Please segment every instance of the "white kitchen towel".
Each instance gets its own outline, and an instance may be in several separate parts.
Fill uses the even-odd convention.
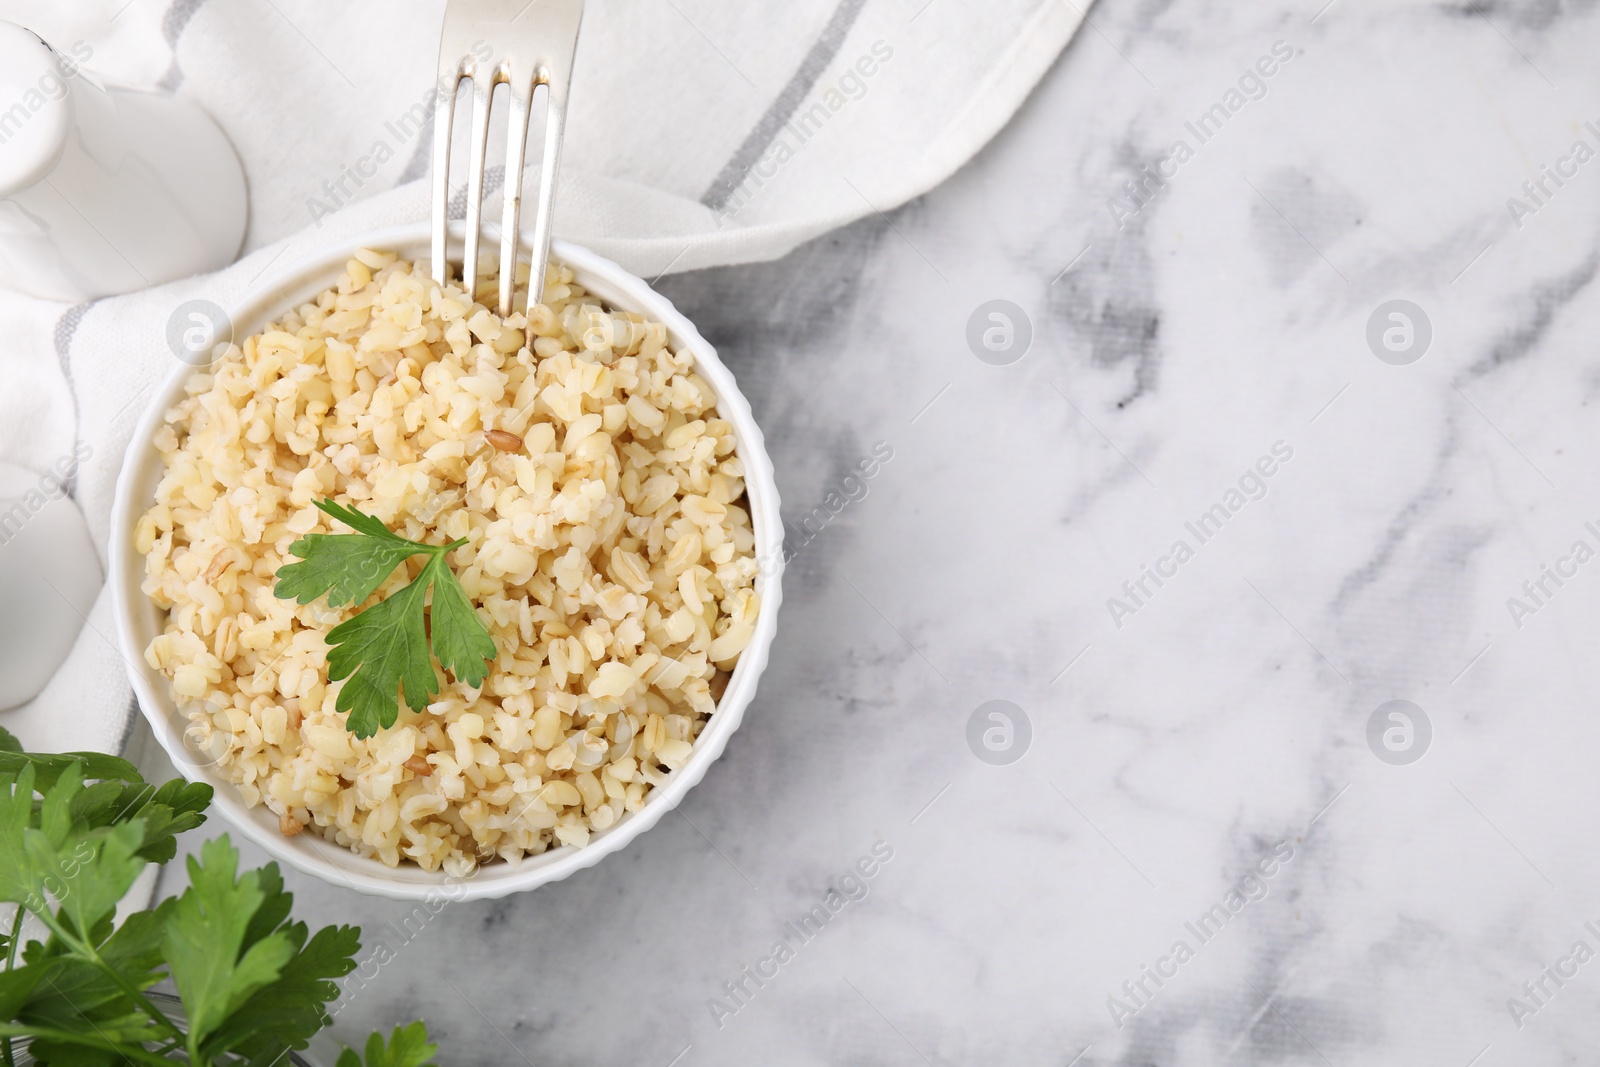
[[[1003,126],[1083,22],[1088,0],[808,0],[753,4],[722,0],[589,0],[576,59],[554,232],[604,254],[641,276],[774,258],[839,225],[899,206],[951,175]],[[170,89],[199,102],[219,121],[239,152],[250,184],[251,214],[243,260],[215,274],[71,308],[0,292],[0,323],[8,340],[0,359],[0,458],[42,471],[83,442],[90,451],[74,490],[104,558],[114,484],[131,430],[151,388],[173,365],[165,339],[168,316],[181,301],[200,295],[225,305],[264,271],[347,235],[425,216],[438,31],[444,4],[435,0],[97,0],[0,0],[0,16],[32,28],[60,49],[91,53],[84,65],[109,83]],[[120,749],[133,713],[107,596],[103,594],[69,660],[42,695],[0,722],[39,749]]]

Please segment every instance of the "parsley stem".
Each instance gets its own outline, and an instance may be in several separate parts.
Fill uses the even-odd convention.
[[[180,1039],[186,1038],[184,1032],[119,971],[106,962],[99,954],[95,946],[68,929],[41,901],[38,908],[29,908],[77,957],[90,963],[103,972],[145,1012],[150,1019]]]
[[[95,948],[86,942],[81,942],[81,947],[86,950],[84,957],[108,975],[114,983],[132,998],[152,1020],[179,1038],[186,1038],[184,1032],[139,989],[119,971],[103,960]]]
[[[12,1037],[42,1038],[63,1043],[113,1052],[125,1058],[162,1067],[172,1067],[172,1062],[146,1050],[142,1046],[119,1043],[95,1036],[38,1026],[0,1023],[0,1032],[8,1041]]]

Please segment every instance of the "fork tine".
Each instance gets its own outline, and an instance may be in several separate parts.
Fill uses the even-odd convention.
[[[453,123],[457,91],[459,87],[461,62],[458,56],[450,67],[441,66],[439,78],[440,98],[437,102],[434,119],[434,145],[432,165],[432,277],[442,287],[448,280],[447,238],[449,198],[449,169]]]
[[[441,34],[440,87],[451,87],[436,106],[432,216],[433,278],[442,285],[448,280],[450,150],[456,109],[455,92],[463,78],[473,81],[462,285],[467,297],[477,299],[477,261],[482,239],[482,214],[490,112],[495,85],[507,83],[512,111],[509,115],[499,271],[499,311],[509,316],[514,295],[516,258],[519,248],[523,166],[536,86],[548,86],[547,124],[541,161],[539,197],[532,243],[533,259],[528,298],[528,311],[542,301],[551,236],[552,209],[569,86],[584,0],[448,0]],[[505,53],[490,66],[492,52],[480,54],[491,37]]]
[[[553,199],[557,182],[566,110],[576,47],[584,9],[583,0],[540,0],[540,15],[543,21],[542,54],[537,79],[548,88],[547,121],[544,147],[541,159],[539,196],[532,239],[532,258],[528,294],[528,314],[542,302],[551,240]]]
[[[490,115],[490,106],[498,72],[485,71],[480,64],[472,69],[473,94],[466,216],[465,245],[462,270],[465,295],[470,299],[476,299],[477,263],[481,233],[483,190]]]
[[[523,166],[529,121],[536,84],[535,71],[513,70],[508,83],[510,110],[507,123],[507,142],[501,230],[499,273],[500,278],[499,313],[503,318],[511,314],[514,294],[516,258],[520,242],[519,229]]]
[[[534,305],[542,303],[547,271],[550,244],[553,198],[557,175],[565,112],[565,85],[552,80],[548,84],[549,101],[544,149],[541,162],[539,195],[532,241],[532,259],[528,293],[528,312],[531,316]]]

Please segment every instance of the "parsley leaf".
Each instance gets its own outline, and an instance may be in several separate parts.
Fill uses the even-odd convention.
[[[356,954],[360,946],[358,929],[350,926],[326,927],[307,938],[306,924],[292,921],[281,928],[296,948],[296,953],[284,966],[277,980],[255,992],[209,1040],[215,1045],[254,1057],[254,1061],[287,1064],[284,1050],[304,1048],[311,1037],[331,1021],[325,1005],[338,997],[340,991],[334,980],[354,971]]]
[[[112,913],[147,864],[135,855],[143,837],[143,828],[137,821],[103,829],[64,833],[61,840],[53,841],[46,831],[29,830],[25,837],[25,849],[39,871],[45,873],[41,884],[60,902],[59,915],[80,936],[87,937],[95,926]]]
[[[0,901],[19,904],[27,904],[43,899],[43,877],[37,873],[26,851],[24,842],[34,820],[35,768],[29,764],[16,775],[0,775],[0,858]]]
[[[336,710],[348,713],[347,728],[358,737],[371,737],[379,727],[393,726],[398,717],[397,687],[402,687],[408,706],[420,712],[439,690],[428,649],[428,636],[424,615],[424,598],[430,583],[420,578],[371,608],[336,626],[329,634],[329,681],[348,679],[336,698]]]
[[[47,788],[35,784],[35,767],[29,764],[16,776],[0,775],[0,856],[0,899],[38,912],[52,896],[60,902],[61,929],[81,939],[109,915],[147,863],[135,855],[144,842],[144,826],[138,818],[108,827],[90,827],[73,813],[74,802],[83,792],[83,763],[71,763]],[[35,809],[34,790],[44,793]]]
[[[307,535],[289,548],[301,561],[280,568],[275,595],[304,604],[326,593],[330,607],[359,603],[370,597],[403,560],[422,553],[430,557],[416,578],[375,605],[357,613],[328,632],[330,681],[344,681],[334,707],[347,715],[347,728],[358,737],[368,737],[398,721],[400,698],[413,710],[421,712],[441,689],[432,661],[435,656],[443,667],[470,686],[482,686],[495,653],[494,641],[444,557],[465,540],[438,546],[407,540],[387,529],[380,519],[324,499],[316,506],[359,532],[345,535]]]
[[[435,556],[424,569],[424,576],[432,569],[431,641],[433,652],[443,666],[459,679],[476,688],[482,685],[487,675],[487,663],[494,658],[496,651],[493,639],[478,618],[471,602],[441,553]]]
[[[166,862],[176,854],[175,835],[204,823],[203,812],[213,796],[213,788],[203,783],[187,783],[178,778],[158,788],[149,784],[104,781],[88,786],[72,800],[72,814],[92,827],[105,826],[138,818],[143,824],[144,838],[138,851],[140,858],[156,862]]]
[[[428,1042],[425,1024],[419,1021],[395,1028],[387,1045],[376,1031],[370,1036],[366,1045],[364,1058],[347,1047],[336,1061],[336,1067],[432,1067],[432,1057],[437,1051],[437,1046]]]
[[[80,768],[85,779],[99,779],[141,783],[142,778],[132,764],[118,757],[97,753],[84,752],[53,754],[37,754],[8,750],[0,745],[0,774],[17,774],[25,766],[33,766],[36,774],[35,785],[42,791],[51,788],[61,774],[72,767]]]
[[[116,921],[116,909],[147,862],[172,859],[175,834],[199,824],[211,799],[210,788],[176,780],[156,788],[98,755],[32,755],[0,728],[0,755],[19,756],[0,767],[0,902],[20,903],[0,936],[0,1063],[14,1064],[23,1041],[33,1062],[75,1067],[184,1062],[200,1065],[247,1062],[262,1067],[283,1067],[288,1050],[304,1048],[312,1035],[331,1022],[328,1007],[341,992],[335,981],[354,970],[360,930],[332,925],[314,933],[291,917],[292,900],[275,865],[237,874],[238,854],[225,837],[202,846],[199,859],[189,859],[190,888],[180,896]],[[396,1030],[387,1044],[377,1034],[367,1047],[368,1067],[427,1067],[435,1050],[420,1023]],[[170,999],[150,989],[168,979],[178,987],[188,1020],[170,1017]],[[22,940],[24,912],[42,924],[45,939]]]
[[[189,1028],[188,1037],[190,1060],[200,1062],[199,1049],[204,1040],[257,990],[276,980],[297,949],[285,933],[272,933],[247,946],[245,936],[255,914],[268,897],[259,870],[237,875],[238,853],[225,836],[204,843],[199,860],[188,857],[189,888],[178,898],[162,935],[161,946],[184,1006]]]
[[[315,506],[360,532],[344,535],[310,534],[292,544],[289,551],[303,561],[284,566],[278,571],[275,595],[305,604],[326,593],[330,608],[359,603],[371,596],[400,562],[420,552],[436,548],[404,539],[388,530],[377,518],[323,499]]]

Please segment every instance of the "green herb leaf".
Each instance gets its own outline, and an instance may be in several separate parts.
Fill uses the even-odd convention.
[[[287,1050],[303,1048],[312,1035],[330,1022],[327,1007],[340,993],[334,980],[354,970],[359,931],[344,925],[314,932],[290,918],[292,900],[275,865],[237,875],[238,854],[225,838],[208,843],[187,863],[192,885],[183,895],[115,922],[114,909],[149,858],[170,859],[174,834],[201,823],[211,789],[175,780],[155,789],[93,754],[78,756],[27,756],[0,773],[0,900],[22,904],[49,928],[47,938],[16,945],[19,923],[0,936],[0,1060],[15,1061],[15,1038],[29,1036],[31,1061],[62,1067],[108,1067],[131,1064],[242,1062],[257,1067],[283,1067]],[[367,1050],[373,1067],[423,1067],[435,1052],[420,1024],[396,1030],[387,1046],[377,1034]],[[145,991],[170,977],[177,986],[189,1021],[170,1020]],[[24,756],[14,737],[0,728],[0,754]],[[84,784],[109,768],[111,780]]]
[[[43,885],[59,903],[59,918],[86,941],[95,927],[109,916],[148,863],[135,855],[143,839],[143,826],[136,821],[105,828],[72,827],[58,840],[46,830],[27,830],[24,841],[28,856],[42,876]]]
[[[330,607],[362,602],[371,596],[403,560],[421,553],[430,557],[416,579],[332,629],[329,634],[329,681],[344,681],[334,707],[347,715],[347,729],[360,738],[396,724],[401,699],[414,711],[422,711],[441,689],[432,662],[434,657],[457,678],[474,687],[482,685],[495,652],[494,641],[444,557],[465,541],[436,546],[407,540],[391,532],[375,517],[324,499],[317,507],[360,532],[349,535],[310,535],[291,546],[291,552],[302,560],[280,568],[275,594],[304,604],[326,593]]]
[[[60,901],[59,922],[76,937],[84,940],[113,910],[146,863],[135,854],[144,841],[144,826],[137,818],[111,826],[89,827],[75,809],[85,790],[82,781],[84,763],[76,760],[63,768],[35,808],[35,764],[26,765],[18,777],[0,776],[0,899],[17,903],[49,920],[48,901]]]
[[[257,886],[262,894],[262,902],[251,918],[244,934],[243,944],[248,947],[280,928],[288,917],[292,907],[293,895],[285,891],[280,870],[275,862],[256,869]],[[303,942],[303,937],[294,943],[297,950]]]
[[[443,666],[459,679],[476,688],[481,686],[486,678],[488,662],[494,658],[496,651],[492,637],[482,623],[459,581],[441,554],[434,557],[424,570],[424,577],[432,571],[431,640],[433,652]]]
[[[157,908],[135,912],[127,917],[109,937],[99,944],[98,951],[102,961],[119,971],[141,990],[157,983],[163,977],[160,971],[162,960],[161,938],[165,925],[170,919],[174,900],[170,898]]]
[[[144,840],[138,852],[139,856],[152,862],[165,863],[175,856],[177,835],[205,823],[205,811],[213,796],[213,787],[204,783],[191,783],[175,778],[151,793],[146,786],[144,798],[133,795],[131,789],[118,799],[117,818],[138,818],[144,827]]]
[[[44,984],[45,978],[61,971],[61,961],[58,957],[15,967],[0,974],[0,1018],[9,1019],[16,1018],[30,1001],[39,987]]]
[[[120,1029],[119,1040],[136,1040],[150,1034],[151,1020],[134,1009],[133,1001],[101,968],[80,958],[56,956],[5,972],[0,983],[7,991],[0,997],[0,1008],[7,1019],[20,1017],[29,1023],[68,1031],[94,1029],[110,1037],[110,1031]]]
[[[316,502],[316,506],[325,513],[343,522],[360,533],[382,540],[387,540],[397,544],[410,545],[419,544],[407,540],[389,530],[379,518],[364,513],[353,507],[347,507],[330,500],[325,499]]]
[[[347,713],[347,728],[358,737],[372,737],[380,727],[392,727],[398,718],[397,688],[403,689],[405,700],[413,710],[422,711],[439,689],[429,653],[424,610],[428,582],[416,580],[383,601],[335,627],[329,634],[329,681],[348,679],[336,698],[336,710]]]
[[[141,858],[155,862],[165,862],[175,855],[175,835],[204,823],[204,811],[213,796],[210,785],[173,780],[158,788],[145,783],[135,784],[107,781],[88,786],[72,800],[72,815],[92,827],[105,826],[137,819],[143,824],[144,836],[137,853]]]
[[[54,1034],[34,1040],[28,1049],[32,1062],[59,1067],[108,1067],[135,1062],[127,1052],[158,1041],[164,1033],[141,1012],[131,1011],[108,1015],[100,1012],[92,1018],[73,1014],[58,1022],[43,1014],[34,1024],[49,1027]],[[149,1062],[154,1057],[144,1052],[142,1061]]]
[[[394,545],[377,542],[363,534],[333,535],[312,534],[294,542],[290,551],[303,560],[280,568],[275,589],[276,596],[305,604],[326,593],[330,608],[362,603],[380,587],[397,565],[418,551],[408,544]]]
[[[0,745],[0,774],[18,774],[25,765],[35,769],[35,786],[41,791],[48,790],[62,773],[73,767],[78,767],[82,780],[113,780],[142,784],[143,778],[132,764],[121,758],[100,753],[80,752],[56,754],[36,754],[6,749]]]
[[[36,898],[42,888],[27,858],[23,837],[31,826],[34,816],[35,768],[29,764],[16,774],[0,774],[0,901],[22,904]]]
[[[364,1059],[352,1049],[346,1048],[336,1062],[336,1067],[434,1067],[431,1061],[437,1050],[437,1046],[428,1042],[425,1025],[421,1021],[394,1028],[388,1043],[384,1042],[380,1033],[372,1033],[366,1045]]]
[[[290,923],[282,928],[298,951],[284,966],[278,979],[254,993],[210,1039],[220,1048],[269,1061],[284,1050],[304,1048],[311,1037],[331,1021],[325,1006],[338,998],[339,990],[334,980],[352,972],[360,945],[358,927],[325,927],[307,939],[307,929],[304,923]],[[287,1063],[287,1056],[277,1062]]]
[[[406,540],[392,533],[377,518],[323,499],[316,504],[321,510],[361,532],[345,535],[312,534],[294,542],[289,551],[303,561],[279,568],[274,595],[305,604],[326,593],[330,608],[359,603],[371,596],[400,562],[420,552],[433,551],[436,547]]]
[[[238,853],[225,836],[204,843],[200,858],[188,857],[189,887],[176,901],[160,942],[187,1015],[191,1059],[208,1036],[257,990],[277,979],[296,948],[284,933],[273,933],[247,946],[244,939],[253,917],[267,899],[258,870],[237,875]]]

